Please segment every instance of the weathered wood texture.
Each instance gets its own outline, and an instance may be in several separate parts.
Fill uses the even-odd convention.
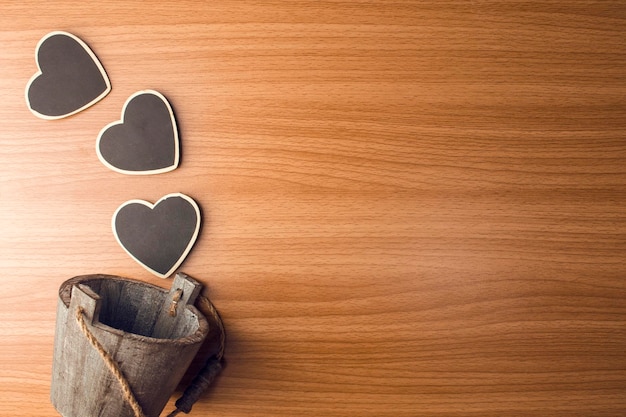
[[[63,280],[80,274],[103,273],[126,276],[169,288],[169,283],[152,276],[128,257],[111,236],[111,215],[121,203],[135,197],[153,202],[172,191],[186,193],[201,204],[204,222],[199,239],[181,269],[201,281],[223,317],[228,333],[225,369],[190,415],[220,417],[384,417],[621,416],[626,408],[626,10],[624,1],[482,1],[399,0],[195,1],[20,1],[0,1],[0,416],[59,417],[49,402],[56,293]],[[52,29],[68,29],[85,40],[101,60],[111,78],[112,91],[102,102],[68,119],[46,122],[33,117],[24,103],[24,87],[35,70],[34,49],[40,37]],[[118,118],[123,104],[131,94],[145,88],[157,89],[169,98],[180,126],[182,157],[178,170],[153,176],[132,177],[112,172],[98,160],[94,146],[100,129]]]
[[[77,310],[83,308],[88,322],[88,329],[111,357],[116,361],[146,417],[158,417],[197,353],[209,331],[207,322],[193,304],[200,291],[200,285],[187,277],[177,275],[169,292],[153,285],[106,275],[91,275],[74,278],[62,284],[58,303],[51,390],[52,403],[64,417],[105,416],[134,417],[134,413],[123,393],[120,382],[106,365],[102,353],[89,343],[76,318]],[[176,313],[171,315],[172,294],[179,290],[183,290]]]

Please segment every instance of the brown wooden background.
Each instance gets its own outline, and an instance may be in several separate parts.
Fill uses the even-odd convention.
[[[182,270],[204,282],[228,329],[227,367],[214,387],[192,411],[195,416],[620,416],[626,408],[626,6],[623,1],[215,1],[137,2],[1,1],[0,19],[0,416],[57,416],[48,399],[57,287],[66,279],[83,273],[116,273],[169,287],[170,281],[152,277],[126,255],[111,236],[110,217],[119,204],[134,197],[154,201],[171,192],[184,192],[199,201],[206,216],[201,236]],[[175,172],[147,177],[125,176],[106,169],[96,158],[95,141],[100,128],[117,118],[128,95],[145,88],[157,89],[170,99],[178,118],[182,141],[182,164]],[[24,103],[24,86],[35,71],[34,50],[39,39],[51,30],[68,30],[85,40],[99,57],[112,80],[113,92],[97,105],[68,119],[47,122],[33,117]]]

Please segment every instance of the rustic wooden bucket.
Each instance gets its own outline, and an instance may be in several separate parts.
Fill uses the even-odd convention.
[[[73,278],[60,285],[57,314],[51,392],[52,403],[63,417],[75,417],[108,416],[131,417],[135,414],[124,394],[121,384],[104,362],[102,353],[91,344],[77,316],[82,312],[87,329],[117,364],[146,417],[158,417],[208,334],[209,327],[206,319],[193,305],[201,289],[200,284],[183,274],[177,274],[170,291],[146,283],[108,275],[86,275]]]

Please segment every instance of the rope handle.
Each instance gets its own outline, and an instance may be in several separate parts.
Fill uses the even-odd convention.
[[[121,386],[124,397],[131,407],[134,413],[135,417],[145,417],[142,409],[140,405],[137,401],[130,385],[113,357],[108,353],[104,347],[96,338],[87,325],[85,318],[85,310],[83,307],[79,307],[76,312],[76,318],[80,327],[80,328],[90,343],[100,355],[111,372],[115,377]]]
[[[199,297],[200,301],[210,314],[219,331],[219,348],[217,353],[209,358],[204,366],[193,380],[189,387],[184,391],[183,396],[176,401],[176,409],[167,417],[174,417],[181,412],[189,413],[196,402],[211,384],[222,369],[222,363],[225,347],[225,331],[222,320],[213,304],[205,297]],[[127,380],[116,361],[96,338],[87,325],[85,318],[86,310],[82,307],[77,307],[76,318],[81,330],[94,348],[100,355],[109,369],[121,386],[124,397],[132,409],[135,417],[146,417]],[[169,314],[176,314],[176,307],[179,296],[174,300]]]

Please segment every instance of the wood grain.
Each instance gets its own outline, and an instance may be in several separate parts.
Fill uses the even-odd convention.
[[[202,282],[222,315],[228,332],[227,365],[211,391],[193,409],[191,416],[620,416],[626,408],[626,206],[626,7],[622,1],[315,1],[0,2],[0,267],[0,293],[0,416],[56,416],[49,397],[57,289],[69,277],[91,273],[116,274],[170,287],[135,264],[114,241],[110,217],[119,204],[133,198],[155,201],[171,192],[184,192],[202,205],[204,222],[200,237],[181,269]],[[89,44],[109,73],[113,90],[101,103],[69,119],[47,122],[32,117],[24,102],[24,88],[35,69],[34,49],[39,39],[51,30],[69,30]],[[154,88],[170,99],[180,126],[182,156],[180,168],[167,174],[137,178],[109,171],[96,158],[95,141],[100,128],[119,117],[120,108],[132,92]]]

